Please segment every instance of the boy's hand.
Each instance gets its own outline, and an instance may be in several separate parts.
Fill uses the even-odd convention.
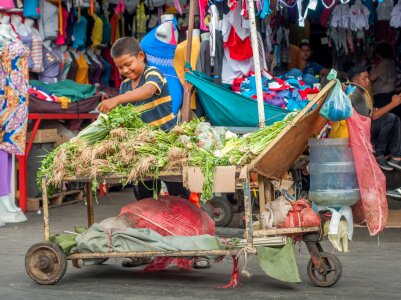
[[[103,113],[107,113],[111,111],[113,109],[118,105],[118,102],[116,100],[112,99],[108,99],[101,102],[98,107],[98,110]]]

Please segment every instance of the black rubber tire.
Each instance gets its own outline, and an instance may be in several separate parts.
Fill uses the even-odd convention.
[[[51,285],[57,283],[64,275],[66,271],[67,267],[67,259],[65,253],[61,250],[59,246],[51,242],[46,241],[46,242],[37,243],[30,247],[27,252],[25,258],[25,268],[27,273],[30,277],[32,279],[39,284],[46,285]]]
[[[309,278],[314,285],[320,287],[330,287],[336,284],[340,280],[342,273],[342,266],[340,261],[335,255],[325,252],[321,252],[320,254],[328,269],[327,274],[321,274],[316,268],[311,258],[309,261],[307,267],[307,273]]]
[[[215,222],[217,227],[225,227],[229,225],[232,220],[234,214],[233,211],[233,207],[231,203],[224,197],[217,196],[210,200],[210,204],[211,204],[213,208],[213,212],[212,217]]]

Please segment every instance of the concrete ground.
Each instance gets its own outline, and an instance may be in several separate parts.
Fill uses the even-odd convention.
[[[332,299],[399,299],[401,295],[400,279],[401,265],[400,255],[401,237],[401,229],[387,229],[378,237],[370,237],[366,228],[355,228],[354,241],[350,243],[350,254],[337,254],[342,263],[344,273],[338,284],[330,288],[318,288],[311,284],[306,273],[306,267],[309,257],[305,245],[296,246],[296,253],[302,284],[287,284],[267,277],[259,268],[256,256],[248,259],[248,269],[252,274],[253,278],[241,278],[241,286],[236,289],[223,289],[219,287],[227,283],[230,278],[232,265],[228,259],[220,263],[213,263],[211,270],[169,271],[142,274],[138,268],[128,269],[121,267],[121,260],[110,259],[106,264],[75,269],[69,264],[66,274],[56,286],[42,286],[34,283],[25,272],[24,259],[27,249],[35,243],[43,240],[43,231],[42,214],[29,213],[27,222],[19,224],[9,224],[5,227],[0,228],[0,252],[1,256],[0,281],[0,300],[15,299],[177,299],[264,299],[268,298],[299,299],[311,298]],[[86,206],[82,203],[50,209],[51,233],[60,233],[79,225],[86,225]],[[99,204],[95,206],[95,221],[100,221],[108,217],[117,215],[121,207],[133,201],[130,192],[120,192],[98,199]],[[334,249],[329,242],[323,242],[324,250],[331,253]]]

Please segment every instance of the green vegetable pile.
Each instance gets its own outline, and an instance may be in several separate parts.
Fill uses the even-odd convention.
[[[191,166],[200,167],[205,177],[202,199],[207,200],[212,198],[213,191],[214,171],[216,166],[237,165],[246,165],[261,152],[281,131],[291,120],[292,116],[282,121],[254,132],[242,138],[236,137],[224,140],[224,145],[218,149],[204,149],[199,147],[205,137],[199,137],[197,128],[205,127],[205,123],[197,119],[190,122],[177,125],[168,133],[156,128],[152,128],[141,121],[140,114],[136,112],[134,105],[119,106],[106,115],[100,115],[96,121],[80,132],[78,136],[70,141],[61,145],[45,157],[39,170],[37,179],[39,185],[42,177],[46,177],[49,185],[54,188],[60,185],[64,179],[69,177],[92,178],[94,190],[98,187],[97,179],[110,175],[115,175],[122,178],[122,183],[136,182],[151,178],[157,179],[162,171],[168,173],[181,173],[184,166]]]

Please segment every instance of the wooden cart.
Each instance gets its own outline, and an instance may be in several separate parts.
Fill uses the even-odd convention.
[[[293,120],[248,167],[241,177],[244,196],[246,250],[248,254],[255,254],[254,243],[263,238],[274,236],[282,236],[300,234],[307,247],[311,257],[307,267],[307,272],[310,279],[316,286],[328,287],[337,283],[341,276],[342,270],[341,264],[337,257],[332,254],[324,252],[320,242],[322,235],[321,227],[300,228],[266,229],[252,230],[252,212],[250,192],[250,172],[258,172],[259,203],[260,211],[265,211],[266,201],[273,201],[273,189],[270,180],[280,178],[306,149],[308,138],[321,132],[327,121],[319,115],[320,108],[335,82],[330,82]],[[44,177],[42,181],[43,193],[44,241],[33,245],[26,254],[25,265],[28,275],[36,282],[40,284],[53,284],[59,281],[65,273],[67,268],[67,260],[71,260],[74,267],[79,267],[78,260],[95,258],[104,259],[115,257],[152,257],[159,256],[182,257],[223,256],[237,255],[240,250],[174,251],[160,252],[156,251],[136,252],[76,253],[66,256],[60,248],[49,240],[50,233],[49,222],[48,198],[46,190],[47,183]],[[91,180],[83,178],[65,178],[66,181],[75,181],[86,182],[86,192],[88,227],[94,223],[93,201]],[[162,174],[161,179],[172,180],[183,179],[181,174]],[[108,177],[100,179],[108,182],[118,181],[119,177]]]

